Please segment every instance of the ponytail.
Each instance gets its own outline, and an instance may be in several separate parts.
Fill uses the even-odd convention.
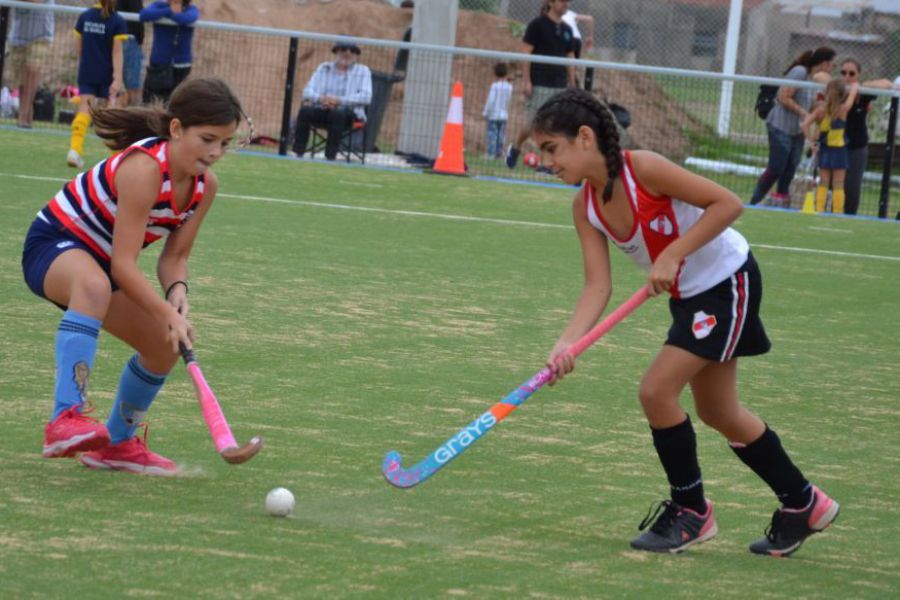
[[[784,72],[785,75],[793,68],[799,65],[804,67],[809,72],[814,67],[822,63],[833,60],[837,53],[831,47],[819,47],[814,50],[808,50],[799,55]]]
[[[238,99],[222,79],[210,78],[189,78],[176,87],[167,105],[157,103],[146,106],[132,106],[124,108],[102,108],[92,105],[91,110],[96,133],[111,150],[122,150],[139,140],[151,137],[168,138],[171,121],[177,118],[184,128],[206,125],[225,125],[247,120],[253,134],[251,121],[245,115]]]
[[[96,134],[103,140],[106,146],[115,151],[122,150],[139,140],[151,137],[168,137],[169,127],[172,117],[161,103],[144,106],[134,106],[123,108],[99,108],[93,103],[90,109]]]
[[[847,88],[840,78],[834,78],[825,86],[825,114],[832,120],[837,118],[840,107],[847,97]]]
[[[799,65],[805,67],[808,71],[811,66],[810,62],[812,58],[813,53],[810,49],[800,54],[787,68],[783,74],[786,75],[790,70]]]

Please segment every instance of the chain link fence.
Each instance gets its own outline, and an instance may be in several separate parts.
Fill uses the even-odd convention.
[[[840,57],[852,56],[862,63],[866,72],[876,78],[900,75],[900,3],[869,0],[814,1],[808,0],[743,0],[737,72],[750,75],[779,76],[795,57],[805,50],[827,45],[835,49]],[[700,2],[681,0],[572,0],[569,6],[574,12],[594,17],[592,58],[628,63],[718,71],[722,69],[730,2],[726,0]],[[525,24],[537,16],[545,0],[460,0],[460,8],[491,12]]]
[[[497,63],[515,64],[526,58],[520,54],[463,48],[441,48],[418,44],[199,21],[196,25],[192,76],[215,75],[231,83],[256,125],[254,150],[283,154],[292,146],[295,122],[305,87],[317,65],[334,59],[331,49],[336,39],[356,42],[362,50],[360,61],[371,69],[373,89],[364,141],[367,164],[407,168],[427,166],[437,155],[454,82],[461,81],[464,88],[464,156],[469,175],[556,182],[555,178],[520,162],[511,170],[502,159],[487,156],[487,123],[482,114]],[[596,95],[621,108],[623,132],[626,147],[652,149],[716,180],[748,200],[768,155],[765,124],[753,111],[756,95],[763,78],[739,75],[730,79],[731,102],[726,107],[728,123],[727,135],[718,135],[721,122],[720,104],[726,79],[714,72],[691,71],[615,62],[579,61],[576,68],[581,85],[589,85]],[[65,131],[76,106],[61,92],[76,84],[77,67],[72,29],[80,8],[56,6],[56,35],[41,68],[41,82],[49,105],[36,122],[36,133],[45,130]],[[883,152],[871,151],[859,211],[860,215],[887,215],[889,196],[900,187],[900,176],[885,177]],[[511,81],[514,91],[509,107],[506,144],[528,123],[517,69],[513,67]],[[14,92],[16,83],[7,64],[0,72],[0,85]],[[883,143],[887,132],[878,119],[871,119],[873,142]],[[0,144],[3,128],[15,127],[15,114],[0,113]],[[409,53],[407,69],[398,70],[398,54]],[[879,92],[879,106],[889,102],[889,92]],[[152,44],[152,27],[147,27],[146,54]],[[601,27],[595,20],[595,37],[602,39]],[[509,7],[528,4],[529,0],[510,2]],[[532,59],[542,62],[567,62],[562,59]],[[590,3],[572,2],[578,11]],[[798,207],[803,198],[796,198],[791,206]],[[61,161],[66,152],[61,141]]]

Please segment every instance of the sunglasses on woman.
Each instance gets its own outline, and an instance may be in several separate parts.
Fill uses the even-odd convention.
[[[840,73],[843,77],[844,76],[852,77],[857,75],[857,71],[841,70]]]

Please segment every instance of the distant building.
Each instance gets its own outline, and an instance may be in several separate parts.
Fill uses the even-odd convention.
[[[755,74],[780,74],[791,60],[805,50],[821,46],[829,46],[835,49],[840,57],[853,56],[863,62],[867,73],[878,76],[886,75],[897,66],[891,56],[900,51],[900,0],[888,2],[867,0],[819,0],[815,2],[799,0],[776,0],[768,10],[757,11],[749,21],[742,40],[750,50],[741,54],[743,72]]]
[[[587,11],[594,15],[595,55],[604,60],[703,70],[721,70],[728,18],[729,0],[609,0],[589,3]],[[744,0],[744,30],[752,13],[765,4],[765,0]]]
[[[791,60],[804,50],[826,45],[833,47],[840,56],[853,56],[864,62],[867,73],[882,76],[900,74],[900,0],[744,0],[737,70],[741,73],[761,75],[780,75]],[[577,12],[594,16],[594,56],[600,60],[715,71],[722,69],[730,0],[572,0],[570,7]],[[543,0],[515,0],[510,2],[497,2],[502,14],[525,23],[538,13]]]

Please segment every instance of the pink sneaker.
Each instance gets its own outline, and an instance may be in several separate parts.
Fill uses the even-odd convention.
[[[47,458],[70,457],[78,453],[103,448],[109,444],[110,437],[105,425],[92,418],[86,416],[78,410],[85,405],[78,405],[65,410],[46,425],[42,455]],[[90,412],[93,407],[87,406],[84,412]]]
[[[143,439],[136,436],[128,440],[115,444],[109,445],[97,451],[84,453],[80,457],[80,461],[85,465],[91,468],[100,469],[123,470],[141,474],[165,476],[177,473],[177,465],[172,461],[149,450],[146,444],[146,426]]]

